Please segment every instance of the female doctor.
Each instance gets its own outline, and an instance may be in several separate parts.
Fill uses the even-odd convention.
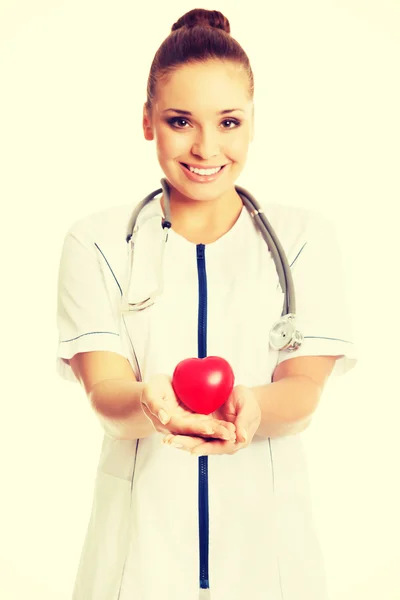
[[[105,433],[96,478],[92,510],[72,597],[76,600],[196,600],[200,597],[215,600],[323,600],[327,598],[323,561],[313,525],[301,433],[310,423],[329,375],[346,373],[355,363],[336,241],[330,224],[312,211],[263,202],[264,210],[286,252],[296,291],[298,329],[305,335],[302,346],[295,352],[273,350],[268,343],[271,326],[281,316],[283,296],[272,256],[234,186],[243,169],[254,130],[253,75],[246,53],[230,35],[229,22],[220,12],[194,9],[178,20],[154,57],[149,77],[143,119],[144,139],[156,142],[157,157],[169,185],[171,224],[162,264],[163,291],[149,308],[121,316],[121,294],[126,278],[126,229],[135,204],[110,209],[77,221],[66,234],[60,263],[58,306],[59,341],[57,360],[59,375],[82,384]],[[175,366],[185,358],[200,356],[199,351],[227,359],[235,375],[235,386],[225,405],[208,416],[193,413],[179,402],[170,383]],[[165,213],[165,193],[148,203],[137,219],[143,237],[142,248],[154,248]],[[138,248],[132,289],[139,297],[154,271]],[[206,504],[199,508],[199,456],[208,458]]]

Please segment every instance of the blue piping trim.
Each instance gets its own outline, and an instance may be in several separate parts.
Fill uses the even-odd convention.
[[[106,331],[101,331],[97,332],[90,332],[82,334],[74,338],[69,339],[60,341],[60,343],[65,343],[73,341],[78,339],[84,336],[96,334],[107,334],[114,335],[119,337],[119,334],[117,333]]]
[[[121,297],[122,295],[122,289],[117,279],[115,274],[112,269],[109,263],[104,254],[100,248],[97,244],[98,243],[94,243],[94,244],[99,251],[103,257],[113,276],[118,287],[120,291]]]
[[[209,589],[210,585],[209,580],[209,497],[208,474],[208,456],[200,456],[198,462],[198,500],[199,522],[199,529],[200,589]],[[205,259],[205,244],[198,244],[196,247],[199,293],[198,314],[198,358],[204,358],[207,356],[207,279]]]
[[[304,336],[304,339],[323,339],[335,341],[339,341],[350,344],[353,344],[353,342],[337,338],[333,338],[320,336]]]
[[[307,244],[307,242],[305,242],[305,243],[298,253],[297,255],[291,264],[290,267],[291,268],[303,250],[304,248]]]

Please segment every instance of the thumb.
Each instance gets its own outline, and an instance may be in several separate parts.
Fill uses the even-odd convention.
[[[169,384],[164,375],[156,375],[149,381],[142,391],[141,402],[153,416],[158,418],[164,426],[170,419],[170,407],[167,402],[169,389],[168,388]]]
[[[245,386],[238,386],[236,390],[237,402],[237,417],[235,422],[237,437],[237,442],[242,443],[247,443],[249,436],[249,430],[251,430],[257,415],[255,409],[255,399],[251,390]]]

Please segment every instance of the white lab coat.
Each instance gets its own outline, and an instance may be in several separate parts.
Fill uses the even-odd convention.
[[[207,283],[207,354],[225,357],[234,369],[236,385],[256,386],[270,383],[276,364],[301,355],[344,355],[337,360],[333,375],[343,374],[355,365],[356,359],[337,243],[331,223],[313,211],[264,203],[264,209],[287,254],[294,280],[299,328],[306,338],[297,353],[275,352],[269,346],[269,330],[282,312],[283,297],[272,257],[245,206],[230,232],[205,248]],[[146,439],[123,441],[104,436],[94,491],[93,508],[80,561],[72,600],[199,600],[198,495],[198,459],[180,450],[162,446],[162,435],[155,433]],[[211,600],[327,600],[322,554],[314,530],[302,438],[300,434],[271,440],[255,438],[248,448],[233,455],[209,456],[209,573]],[[109,209],[76,222],[66,236],[60,265],[58,319],[60,338],[56,365],[61,376],[76,382],[68,361],[75,353],[99,350],[114,351],[128,358],[134,368],[132,349],[120,318],[121,288],[125,283],[126,255],[125,230],[134,205]],[[197,357],[198,289],[196,246],[171,229],[165,253],[163,294],[152,307],[125,318],[144,381],[156,373],[172,374],[177,363],[187,357]],[[144,240],[154,235],[154,222],[161,226],[160,195],[143,210],[137,223],[143,226]]]

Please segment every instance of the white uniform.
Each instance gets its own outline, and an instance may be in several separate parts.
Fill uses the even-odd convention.
[[[207,287],[207,354],[224,357],[232,365],[236,383],[251,387],[270,383],[275,366],[284,360],[307,355],[344,355],[336,361],[334,374],[345,374],[356,362],[345,298],[337,243],[330,222],[311,211],[264,203],[264,211],[284,247],[293,275],[297,302],[298,328],[306,338],[296,353],[274,352],[269,346],[269,329],[282,313],[283,299],[274,262],[262,237],[245,207],[232,229],[214,243],[204,246]],[[97,473],[92,512],[81,557],[73,596],[73,600],[199,600],[198,458],[161,444],[162,435],[155,433],[146,439],[117,441],[105,434]],[[248,448],[233,455],[210,456],[209,461],[209,572],[211,600],[327,600],[322,556],[313,527],[307,472],[300,434],[271,440],[255,438]],[[60,336],[57,363],[59,375],[76,382],[67,360],[79,352],[102,350],[122,354],[134,365],[132,349],[120,316],[121,288],[125,281],[126,251],[125,231],[134,206],[115,207],[76,222],[66,236],[60,266],[58,320]],[[170,229],[165,255],[163,293],[152,307],[125,318],[145,382],[152,374],[171,374],[180,360],[198,356],[199,279],[195,245]],[[154,233],[154,222],[161,228],[160,195],[141,212],[138,222],[149,239]]]

